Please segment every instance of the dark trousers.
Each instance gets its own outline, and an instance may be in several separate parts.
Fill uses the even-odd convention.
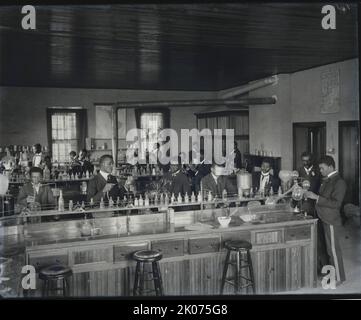
[[[341,227],[328,224],[323,222],[319,219],[318,235],[318,268],[321,272],[323,265],[332,265],[335,269],[336,281],[345,281],[345,273],[342,255],[341,249],[339,243],[339,236]]]

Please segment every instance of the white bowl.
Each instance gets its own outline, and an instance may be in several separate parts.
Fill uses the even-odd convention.
[[[225,228],[226,226],[227,228],[231,220],[231,217],[227,217],[221,216],[222,217],[218,217],[218,221],[220,224],[220,226]]]
[[[245,222],[249,222],[254,220],[256,219],[256,215],[254,214],[246,214],[238,216]]]

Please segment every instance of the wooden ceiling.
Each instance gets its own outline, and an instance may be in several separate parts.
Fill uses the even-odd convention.
[[[163,4],[87,6],[36,6],[37,18],[36,30],[21,30],[22,15],[20,6],[0,7],[0,85],[7,86],[149,89],[176,90],[219,90],[239,85],[274,74],[287,73],[357,57],[357,9],[355,5],[345,13],[337,12],[336,30],[322,30],[321,25],[321,4],[306,3],[302,4],[233,4]]]

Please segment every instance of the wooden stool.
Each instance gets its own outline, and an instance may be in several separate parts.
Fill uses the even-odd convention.
[[[231,284],[234,288],[234,294],[240,293],[241,289],[251,287],[254,294],[255,293],[255,289],[253,269],[250,251],[252,248],[252,244],[247,241],[243,240],[235,240],[233,241],[226,241],[225,246],[227,249],[227,254],[225,263],[223,271],[221,287],[220,294],[223,294],[224,287],[226,283]],[[229,264],[235,266],[235,278],[227,278],[227,273]],[[243,268],[248,268],[249,277],[241,276],[241,269],[245,269]],[[236,257],[235,261],[231,261],[232,252]],[[242,285],[243,279],[247,282]]]
[[[64,297],[68,296],[69,292],[69,277],[72,276],[72,271],[70,267],[58,264],[41,269],[39,273],[39,278],[44,281],[42,291],[42,297],[48,297],[51,291],[56,291],[61,290]],[[62,280],[62,286],[58,288],[57,285],[59,280]],[[56,286],[53,288],[54,281]]]
[[[134,253],[132,258],[138,263],[136,264],[135,277],[133,291],[133,296],[142,295],[145,293],[155,292],[157,296],[163,296],[163,287],[161,274],[158,261],[162,259],[162,254],[160,251],[146,250],[142,250]],[[145,290],[144,285],[145,281],[154,281],[154,290]],[[146,265],[151,263],[152,271],[145,271]],[[152,277],[149,279],[145,279],[145,274],[152,274]]]

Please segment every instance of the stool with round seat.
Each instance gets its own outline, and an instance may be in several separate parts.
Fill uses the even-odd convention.
[[[250,242],[243,240],[231,240],[225,242],[225,246],[227,250],[227,254],[223,271],[220,294],[223,294],[225,284],[227,283],[233,286],[235,294],[241,293],[243,289],[251,287],[254,294],[255,290],[254,276],[251,256],[250,251],[252,249],[252,245]],[[228,266],[232,264],[235,268],[235,275],[231,278],[227,278]],[[248,275],[247,277],[241,274],[241,270],[246,268],[248,269]],[[236,257],[232,261],[232,255]]]
[[[61,290],[64,297],[69,296],[69,277],[72,276],[72,269],[67,266],[59,264],[55,264],[57,265],[52,265],[44,268],[40,270],[39,274],[39,278],[44,281],[42,291],[42,297],[48,297],[51,291],[57,291]],[[62,285],[61,287],[57,287],[59,281],[61,281]],[[55,283],[55,289],[54,285]]]
[[[146,293],[154,292],[158,296],[163,296],[163,287],[161,274],[158,261],[162,259],[162,254],[160,251],[152,250],[142,250],[134,253],[133,258],[136,262],[135,278],[134,282],[133,293],[134,296],[143,295]],[[145,290],[145,281],[154,281],[154,290]],[[151,264],[151,271],[146,271],[146,266]],[[152,277],[147,279],[146,276],[148,274],[152,274]]]

